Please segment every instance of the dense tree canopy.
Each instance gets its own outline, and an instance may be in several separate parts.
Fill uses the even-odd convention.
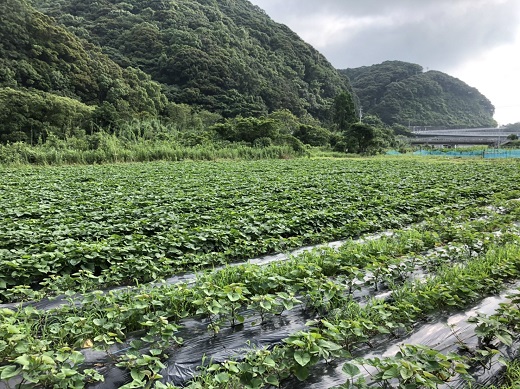
[[[3,0],[0,4],[0,12],[2,19],[0,26],[0,99],[8,102],[0,107],[0,115],[5,118],[1,125],[1,139],[13,139],[9,132],[23,132],[29,138],[35,129],[51,131],[64,126],[63,117],[69,115],[69,123],[76,124],[76,112],[81,111],[84,119],[89,107],[102,106],[119,120],[126,120],[137,117],[156,117],[165,109],[167,101],[158,84],[142,71],[131,67],[124,69],[111,60],[93,45],[83,42],[65,28],[56,24],[51,18],[35,10],[23,0]],[[57,109],[56,114],[51,115],[42,111]],[[20,133],[13,138],[25,138]],[[70,113],[63,111],[66,107],[70,107]],[[102,118],[101,111],[98,110],[98,118]],[[26,126],[30,119],[32,126]]]
[[[41,10],[53,16],[76,34],[102,47],[104,52],[122,67],[133,66],[139,68],[164,85],[171,101],[195,104],[228,117],[243,116],[259,116],[284,108],[299,116],[309,113],[320,120],[329,119],[332,100],[338,93],[348,90],[348,83],[328,62],[325,58],[288,28],[272,21],[262,10],[245,0],[178,0],[172,1],[140,0],[34,0],[35,5]]]
[[[384,149],[393,145],[395,141],[393,132],[388,128],[375,126],[365,123],[359,122],[351,125],[345,134],[347,149],[349,152],[372,155],[379,153]]]
[[[520,122],[516,122],[518,123],[510,123],[501,127],[503,130],[516,131],[520,131]]]
[[[0,87],[25,88],[35,89],[77,99],[87,104],[97,105],[106,101],[129,113],[144,113],[157,116],[167,100],[161,93],[159,85],[151,81],[145,73],[133,68],[123,69],[100,52],[98,48],[83,42],[64,28],[58,25],[50,18],[36,11],[23,0],[3,0],[0,4],[0,12],[2,19],[0,26]]]
[[[74,99],[40,91],[25,91],[8,88],[0,88],[0,141],[7,142],[23,141],[33,144],[46,138],[49,132],[61,137],[66,137],[76,128],[83,127],[90,119],[94,108],[84,104]]]
[[[469,86],[460,80],[438,71],[430,71],[424,72],[420,65],[397,61],[387,61],[377,65],[341,70],[349,78],[365,112],[377,115],[387,124],[391,125],[396,124],[418,126],[473,127],[481,127],[496,126],[493,116],[494,108],[490,101],[476,89]]]
[[[332,111],[332,120],[335,126],[335,129],[342,132],[347,130],[349,126],[357,121],[358,117],[356,113],[355,105],[351,96],[344,92],[337,95],[334,100]]]

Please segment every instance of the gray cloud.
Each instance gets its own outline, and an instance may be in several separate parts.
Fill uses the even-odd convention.
[[[354,67],[379,63],[385,60],[402,60],[417,63],[425,67],[444,71],[448,71],[497,46],[513,42],[518,33],[520,24],[520,1],[514,0],[318,0],[250,0],[268,13],[275,21],[286,24],[306,40],[317,48],[338,68]]]

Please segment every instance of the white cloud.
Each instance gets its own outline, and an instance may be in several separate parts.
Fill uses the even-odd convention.
[[[518,33],[514,42],[506,45],[502,45],[486,52],[477,57],[467,61],[456,68],[450,71],[450,74],[477,88],[482,93],[492,101],[496,108],[495,115],[495,119],[501,124],[520,122],[520,33]]]
[[[302,39],[310,43],[319,50],[325,49],[329,46],[344,42],[357,34],[361,31],[369,29],[373,26],[389,26],[393,24],[392,18],[387,16],[378,16],[348,17],[339,15],[337,16],[325,14],[321,14],[313,17],[312,19],[301,19],[291,22],[291,26],[297,31],[301,31],[300,35]]]
[[[520,0],[302,0],[249,0],[264,9],[275,21],[286,24],[319,50],[338,68],[355,67],[380,63],[386,60],[401,60],[419,64],[426,68],[442,71],[459,78],[480,91],[488,97],[496,107],[496,118],[499,123],[520,121],[520,109],[517,90],[520,90]]]

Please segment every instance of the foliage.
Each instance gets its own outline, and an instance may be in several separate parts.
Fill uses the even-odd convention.
[[[68,167],[19,170],[6,169],[1,188],[5,211],[2,215],[0,248],[2,255],[0,278],[4,287],[23,285],[29,287],[1,297],[14,301],[36,290],[72,287],[83,278],[82,270],[96,276],[90,281],[107,285],[132,284],[150,281],[190,269],[214,266],[291,247],[353,236],[365,232],[407,223],[432,211],[435,206],[452,203],[467,204],[492,195],[493,191],[513,193],[518,186],[517,170],[511,165],[464,164],[435,166],[433,172],[430,164],[401,161],[343,161],[296,160],[290,161],[227,162],[168,164],[131,165]],[[413,173],[425,179],[417,182],[402,179]],[[61,227],[48,230],[48,222],[56,223]],[[497,171],[501,171],[499,185],[495,183]],[[44,198],[33,196],[33,192],[47,194]],[[109,150],[110,139],[103,140]]]
[[[155,80],[163,84],[170,101],[194,104],[228,117],[245,116],[260,116],[279,109],[287,109],[299,116],[308,113],[319,119],[327,119],[332,101],[337,94],[347,90],[347,83],[322,55],[286,27],[273,22],[262,10],[245,0],[225,0],[211,1],[195,0],[167,1],[145,0],[87,2],[78,0],[64,0],[58,1],[34,0],[39,9],[54,17],[78,35],[92,43],[100,45],[109,56],[122,67],[132,66],[143,70]]]
[[[391,333],[395,330],[423,319],[426,314],[466,306],[497,287],[501,288],[503,280],[518,277],[518,237],[513,237],[511,243],[501,242],[492,243],[482,253],[466,260],[467,267],[452,266],[458,261],[451,261],[440,268],[438,272],[425,280],[417,280],[401,285],[394,285],[393,292],[394,297],[389,303],[376,298],[362,306],[347,296],[338,299],[336,309],[329,310],[326,319],[307,322],[308,331],[300,331],[285,339],[284,344],[267,349],[254,350],[239,362],[233,361],[234,366],[230,368],[229,362],[219,365],[214,365],[188,387],[198,389],[197,383],[204,382],[208,388],[213,385],[218,388],[229,387],[220,384],[219,375],[224,374],[233,382],[231,373],[243,370],[256,372],[251,378],[258,382],[254,387],[262,388],[268,383],[266,379],[274,374],[283,379],[290,373],[300,380],[305,380],[309,375],[309,368],[319,361],[349,356],[343,349],[368,342],[371,338]],[[442,383],[449,383],[456,375],[471,383],[470,365],[479,360],[453,354],[444,355],[428,347],[406,344],[395,357],[356,361],[360,364],[372,365],[379,370],[371,377],[383,387],[399,382],[402,387],[433,388]],[[343,369],[350,377],[360,373],[360,368],[348,362]],[[362,378],[346,384],[345,388],[367,388],[366,381]],[[266,353],[276,371],[261,369]],[[308,291],[316,290],[313,284]],[[496,263],[501,269],[495,271]],[[497,354],[491,350],[488,355]]]
[[[101,131],[91,135],[80,133],[65,140],[61,140],[52,135],[47,137],[46,143],[33,146],[20,142],[0,146],[0,164],[13,166],[26,165],[62,165],[79,164],[88,165],[129,162],[172,161],[184,161],[188,160],[199,161],[234,160],[285,159],[301,157],[304,151],[291,144],[278,145],[265,145],[261,147],[252,147],[241,144],[221,144],[206,142],[206,138],[196,133],[181,134],[172,140],[166,139],[142,139],[130,140]]]
[[[304,143],[313,146],[325,146],[329,144],[332,136],[332,133],[326,129],[309,125],[302,124],[294,133],[293,135],[298,139]]]
[[[221,176],[224,165],[211,163],[127,165],[33,169],[6,169],[2,172],[14,203],[2,224],[11,240],[2,242],[15,255],[1,265],[12,276],[26,277],[21,269],[26,261],[42,273],[60,267],[64,272],[78,260],[85,267],[67,278],[53,275],[29,296],[30,287],[19,284],[2,295],[36,298],[71,288],[51,311],[30,307],[0,310],[0,375],[4,381],[23,377],[40,386],[79,387],[103,379],[99,373],[115,365],[128,370],[129,380],[125,387],[152,387],[160,378],[164,360],[183,342],[176,336],[181,318],[206,316],[208,330],[216,332],[225,327],[241,328],[248,325],[245,315],[258,316],[263,322],[287,309],[292,309],[302,302],[321,314],[304,329],[288,336],[281,345],[253,350],[241,358],[216,364],[201,362],[201,375],[188,384],[189,388],[275,387],[290,374],[303,381],[316,363],[348,356],[347,349],[416,323],[428,314],[451,307],[461,307],[501,288],[505,280],[516,278],[520,272],[518,237],[506,230],[518,219],[520,204],[516,201],[503,202],[501,208],[477,206],[513,196],[517,179],[514,165],[503,175],[492,174],[498,168],[502,173],[507,164],[427,164],[417,171],[417,163],[391,162],[391,176],[399,169],[403,174],[378,180],[390,161],[325,161],[296,161],[227,165],[229,174]],[[318,186],[323,207],[331,202],[341,220],[347,209],[337,209],[343,202],[375,221],[357,199],[371,191],[381,197],[380,185],[388,191],[390,181],[396,186],[394,193],[382,200],[397,210],[396,215],[372,202],[378,215],[390,223],[420,210],[425,222],[375,239],[350,240],[336,250],[320,248],[287,260],[260,266],[248,263],[200,274],[192,284],[153,283],[101,292],[95,290],[111,277],[119,286],[128,277],[138,278],[140,273],[160,272],[163,265],[171,274],[173,263],[161,255],[186,222],[185,247],[190,251],[214,250],[217,236],[226,244],[226,232],[251,236],[273,233],[279,249],[287,230],[282,223],[308,217],[308,223],[297,226],[306,232],[313,224],[324,227],[326,209],[312,208]],[[407,380],[410,367],[421,377],[432,369],[442,375],[449,368],[445,362],[458,363],[455,358],[409,347],[404,349],[413,362],[382,360],[381,365],[399,363]],[[343,294],[348,282],[350,289],[359,282],[392,284],[393,300],[367,300],[365,305],[352,300],[352,293]],[[84,370],[82,350],[88,347],[106,353],[105,366],[94,364],[92,370]],[[417,267],[440,261],[439,266],[430,269],[430,278],[406,282],[406,275]],[[92,264],[101,264],[105,255],[113,271],[100,274],[87,268]],[[422,190],[403,179],[411,170],[424,179]],[[517,307],[503,309],[512,327],[518,328]],[[346,174],[352,177],[345,187],[359,188],[357,193],[337,189]],[[441,245],[448,245],[437,256],[418,254]],[[287,214],[289,200],[302,207],[301,213]],[[77,197],[87,187],[94,191],[95,200]],[[238,252],[243,259],[254,240],[249,238]],[[344,233],[355,228],[353,213]],[[122,251],[114,252],[108,243],[121,244]],[[451,184],[446,179],[448,172],[458,175]],[[122,343],[123,353],[113,353],[117,343]],[[53,255],[48,251],[37,255],[37,250],[57,248]],[[298,191],[287,187],[291,176]],[[84,245],[77,256],[73,243]],[[190,179],[205,185],[196,187],[188,184]],[[280,211],[281,219],[274,219],[273,209]],[[398,193],[407,199],[394,204]],[[480,181],[486,171],[491,182]],[[190,268],[188,262],[180,264],[182,271]],[[262,204],[271,208],[268,218]],[[262,186],[251,193],[254,182]],[[379,231],[392,224],[379,224]],[[175,249],[182,250],[184,245],[174,244]],[[199,224],[186,231],[200,217]],[[86,210],[90,204],[98,212]],[[45,235],[49,224],[55,227]],[[156,244],[147,238],[157,236]],[[27,248],[26,256],[18,251]]]
[[[7,142],[13,142],[22,141],[32,144],[40,143],[46,140],[49,134],[65,138],[71,135],[78,129],[86,126],[93,114],[93,108],[71,98],[58,96],[54,94],[35,90],[29,91],[16,90],[11,88],[0,88],[0,131],[0,141]]]
[[[501,127],[502,130],[511,131],[520,131],[520,122],[515,122],[517,123],[510,123]]]
[[[512,362],[507,366],[507,370],[504,382],[500,389],[515,389],[519,387],[520,383],[520,361],[517,360]]]
[[[346,143],[349,152],[372,155],[379,153],[384,149],[393,145],[394,141],[393,133],[389,129],[373,127],[373,126],[363,123],[356,123],[351,125],[345,134]]]
[[[67,26],[58,25],[55,20],[35,10],[24,0],[7,0],[0,9],[7,21],[0,29],[3,44],[0,50],[0,119],[0,142],[44,143],[50,135],[62,140],[103,131],[125,137],[115,143],[125,142],[131,134],[128,129],[135,122],[160,122],[155,131],[146,133],[147,140],[174,140],[181,145],[189,147],[212,143],[216,149],[224,142],[236,142],[258,147],[287,146],[299,154],[305,151],[304,143],[323,147],[329,143],[329,134],[316,119],[329,120],[334,96],[342,96],[352,103],[346,82],[328,62],[311,47],[300,40],[289,30],[274,23],[262,11],[243,0],[236,2],[201,2],[184,0],[178,3],[136,2],[127,3],[106,1],[93,7],[86,7],[74,0],[57,2],[36,1],[32,2]],[[222,122],[222,115],[236,119]],[[144,137],[134,131],[133,138]]]
[[[262,118],[258,119],[249,117],[251,118],[237,118],[232,120],[228,120],[224,123],[215,125],[212,129],[214,131],[223,139],[232,142],[244,142],[252,144],[262,138],[268,138],[272,141],[279,139],[279,131],[274,120]]]
[[[0,11],[5,22],[0,25],[0,85],[4,100],[7,93],[17,99],[6,108],[2,104],[1,115],[10,117],[30,116],[17,124],[11,118],[1,129],[6,138],[20,137],[21,131],[30,139],[31,127],[35,130],[59,128],[63,131],[65,110],[69,109],[71,118],[70,131],[77,123],[77,116],[87,111],[85,105],[97,107],[93,115],[94,123],[114,125],[118,120],[127,120],[133,117],[155,117],[161,114],[165,107],[166,99],[157,83],[151,81],[150,77],[138,69],[129,67],[123,69],[101,53],[100,49],[79,39],[65,28],[56,24],[54,20],[36,11],[23,0],[5,0],[0,5]],[[41,96],[45,96],[52,101],[47,105],[41,102]],[[58,109],[56,116],[45,111]],[[13,125],[13,129],[9,132],[9,125]]]
[[[333,107],[333,120],[332,120],[336,127],[336,131],[342,132],[346,131],[349,127],[351,125],[356,122],[358,117],[354,103],[351,95],[345,92],[342,92],[335,97]]]
[[[397,383],[399,388],[436,388],[440,385],[447,384],[456,374],[460,375],[471,383],[471,377],[468,371],[470,367],[467,363],[468,359],[460,356],[453,353],[445,355],[431,348],[419,345],[405,345],[400,347],[400,351],[393,357],[379,358],[375,358],[361,361],[364,366],[370,366],[375,368],[377,372],[370,377],[376,383],[382,384]],[[359,368],[355,365],[347,363],[343,367],[343,371],[349,376],[354,376],[359,373]],[[363,378],[357,382],[341,386],[345,389],[352,388],[368,388]]]
[[[436,71],[423,72],[422,67],[418,65],[399,61],[386,61],[381,64],[351,69],[347,69],[340,71],[348,77],[364,111],[368,113],[377,115],[388,125],[399,124],[405,126],[441,126],[453,128],[462,127],[495,127],[496,123],[493,118],[494,108],[490,101],[476,89],[469,86],[463,82],[446,74]]]
[[[293,148],[295,152],[301,152],[305,151],[304,143],[313,146],[327,145],[330,137],[330,132],[322,128],[304,124],[291,114],[288,118],[283,112],[277,111],[268,117],[254,118],[251,117],[247,118],[238,117],[234,119],[228,119],[209,128],[209,131],[216,133],[219,140],[242,143],[259,147],[264,147],[272,145],[288,145]]]

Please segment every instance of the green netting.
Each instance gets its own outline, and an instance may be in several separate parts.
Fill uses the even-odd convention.
[[[486,150],[484,157],[485,158],[520,158],[520,149],[498,149],[494,150]]]
[[[465,157],[477,157],[489,159],[514,158],[520,158],[520,149],[499,149],[477,150],[469,150],[467,151],[458,149],[460,150],[450,150],[446,151],[440,150],[420,150],[413,153],[414,155],[431,156],[442,156]]]

